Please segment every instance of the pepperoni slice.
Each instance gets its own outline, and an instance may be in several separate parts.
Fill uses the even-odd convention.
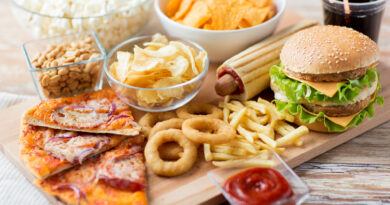
[[[103,180],[106,184],[115,188],[123,190],[137,191],[144,190],[146,183],[144,179],[144,168],[142,160],[142,151],[136,151],[130,154],[126,154],[122,155],[112,158],[102,165],[99,170],[99,179]]]

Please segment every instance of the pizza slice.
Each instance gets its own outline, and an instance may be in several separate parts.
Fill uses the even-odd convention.
[[[70,131],[62,131],[49,128],[23,124],[20,138],[21,152],[21,158],[31,172],[37,177],[42,179],[60,172],[67,169],[83,163],[87,159],[97,155],[116,146],[127,137],[120,135],[98,134],[81,133]]]
[[[105,89],[94,92],[82,94],[77,96],[53,99],[42,102],[25,113],[24,122],[28,124],[56,129],[95,133],[106,133],[130,136],[138,135],[141,127],[135,122],[131,112],[129,106],[120,100],[111,89]]]
[[[145,164],[144,166],[142,149],[140,145],[142,141],[140,137],[129,138],[124,141],[117,147],[104,153],[100,157],[90,159],[85,163],[68,171],[64,172],[58,174],[43,180],[36,180],[35,184],[51,195],[55,196],[67,204],[121,204],[138,205],[147,204],[146,191]]]

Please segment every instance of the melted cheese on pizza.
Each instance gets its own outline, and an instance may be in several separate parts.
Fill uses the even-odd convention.
[[[53,176],[44,180],[37,180],[36,184],[51,195],[58,197],[63,201],[67,203],[94,204],[136,204],[138,205],[147,204],[145,188],[146,184],[145,171],[145,166],[143,162],[143,156],[140,145],[140,138],[132,138],[126,140],[114,149],[104,153],[99,157],[88,161],[82,165],[71,170]],[[131,179],[137,179],[139,183],[143,183],[142,189],[135,190],[123,189],[119,189],[113,184],[101,179],[102,168],[109,166],[110,175],[122,178]]]
[[[137,149],[132,149],[131,152],[119,153],[115,153],[115,155],[107,157],[105,161],[101,163],[98,169],[98,178],[101,179],[108,184],[116,188],[121,189],[125,189],[133,190],[142,189],[146,182],[145,181],[142,158],[136,155],[143,155],[139,147],[135,148]]]
[[[38,105],[26,113],[26,122],[30,124],[41,126],[45,126],[71,130],[81,130],[85,132],[102,131],[111,131],[115,134],[120,134],[132,136],[139,134],[140,128],[135,122],[131,112],[129,106],[120,100],[111,89],[107,89],[71,97],[54,99],[42,102]]]
[[[102,135],[98,137],[95,135],[79,135],[73,132],[65,132],[67,133],[55,135],[54,137],[47,139],[45,144],[44,149],[48,154],[61,160],[65,160],[72,163],[77,163],[81,164],[87,157],[92,155],[96,153],[99,153],[105,150],[111,139],[107,136]]]
[[[24,124],[20,139],[21,147],[21,156],[22,160],[33,173],[33,174],[39,178],[43,178],[51,175],[80,163],[87,158],[111,148],[119,144],[126,136],[114,135],[88,134],[55,130],[50,128],[40,127]]]

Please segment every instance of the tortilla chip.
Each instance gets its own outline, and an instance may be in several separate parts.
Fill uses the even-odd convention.
[[[182,2],[182,0],[170,0],[168,3],[166,13],[168,17],[173,17],[177,11],[178,11],[180,6]]]
[[[262,9],[255,8],[251,8],[245,12],[245,14],[243,18],[244,19],[252,26],[254,26],[262,23],[267,19],[268,15],[268,13],[271,9],[270,7],[266,7]]]
[[[177,20],[178,20],[187,14],[193,4],[194,0],[183,0],[180,5],[179,9],[176,13],[172,19],[176,21]]]
[[[209,10],[208,6],[205,2],[201,1],[198,1],[194,3],[191,9],[188,13],[183,20],[183,24],[191,27],[198,28],[199,28],[208,21],[211,17],[211,13]]]

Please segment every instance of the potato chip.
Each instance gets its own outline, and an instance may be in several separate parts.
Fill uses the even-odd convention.
[[[195,61],[196,67],[199,69],[203,69],[201,70],[197,70],[200,72],[202,72],[204,68],[206,63],[206,59],[207,59],[206,53],[202,52],[201,52],[196,56]]]
[[[128,52],[118,51],[117,53],[117,57],[118,63],[116,69],[116,74],[120,82],[122,82],[126,79],[127,73],[129,70],[131,62],[134,58],[133,54]]]
[[[184,88],[182,87],[175,87],[177,88],[173,88],[161,90],[157,90],[157,95],[162,99],[167,99],[172,98],[172,99],[176,98],[179,99],[183,98],[184,90]],[[157,88],[161,88],[173,86],[178,84],[182,83],[182,80],[179,78],[175,77],[171,77],[169,78],[165,78],[161,79],[154,84],[154,87]]]
[[[157,66],[158,64],[163,63],[163,59],[150,57],[151,56],[147,55],[146,54],[143,49],[142,49],[137,46],[135,46],[134,51],[134,58],[133,63],[131,67],[131,71],[146,71],[151,70]]]
[[[188,69],[189,65],[189,63],[187,59],[182,56],[177,56],[174,60],[166,62],[166,64],[165,64],[167,68],[172,74],[172,76],[180,76]]]
[[[171,106],[171,105],[174,101],[174,99],[173,98],[169,99],[169,100],[165,102],[160,104],[162,107],[167,107]]]
[[[192,5],[194,1],[195,0],[182,0],[181,4],[180,5],[179,9],[176,13],[172,19],[177,20],[181,18],[188,12]]]
[[[206,64],[207,55],[206,52],[197,52],[191,47],[181,42],[175,41],[169,42],[167,38],[160,34],[155,34],[150,42],[144,43],[145,48],[141,48],[135,45],[133,53],[121,51],[117,53],[117,61],[112,63],[110,67],[110,73],[113,77],[130,86],[145,88],[164,88],[183,83],[192,79],[198,75],[203,71]],[[180,99],[184,97],[185,93],[192,93],[197,87],[199,83],[192,83],[183,87],[179,86],[174,88],[157,90],[138,90],[131,95],[137,99],[139,106],[147,107],[160,106],[168,106],[172,104],[175,99]]]
[[[158,33],[152,36],[152,42],[155,43],[160,43],[166,45],[170,44],[169,43],[169,42],[166,36],[163,35],[159,33]]]
[[[143,44],[146,47],[145,50],[150,50],[155,51],[161,48],[162,47],[166,46],[165,44],[156,42],[147,42]]]
[[[162,102],[163,101],[159,96],[156,90],[137,90],[137,98],[139,102],[143,102],[145,104],[157,104]]]
[[[167,45],[163,47],[162,47],[157,50],[153,51],[154,50],[142,49],[138,51],[141,52],[142,52],[147,55],[151,57],[159,58],[170,57],[168,56],[173,56],[178,52],[178,48],[175,46],[171,45]]]
[[[211,18],[211,14],[208,7],[206,3],[201,1],[196,1],[198,2],[195,2],[190,10],[183,20],[183,24],[188,26],[198,28],[202,26],[204,24]]]
[[[118,76],[117,75],[116,69],[117,69],[118,62],[116,62],[118,61],[114,62],[110,65],[110,69],[109,72],[111,75],[112,76],[119,81],[120,81]]]
[[[199,72],[196,67],[194,57],[192,54],[192,53],[189,47],[186,45],[180,42],[176,41],[170,43],[170,44],[174,45],[178,48],[185,53],[186,56],[190,59],[191,67],[192,70],[195,75],[198,75],[199,73]]]
[[[159,80],[166,77],[170,77],[172,73],[168,70],[164,69],[158,69],[160,70],[156,70],[145,72],[133,72],[126,77],[125,83],[132,86],[137,87],[148,88],[152,88],[154,83]]]

